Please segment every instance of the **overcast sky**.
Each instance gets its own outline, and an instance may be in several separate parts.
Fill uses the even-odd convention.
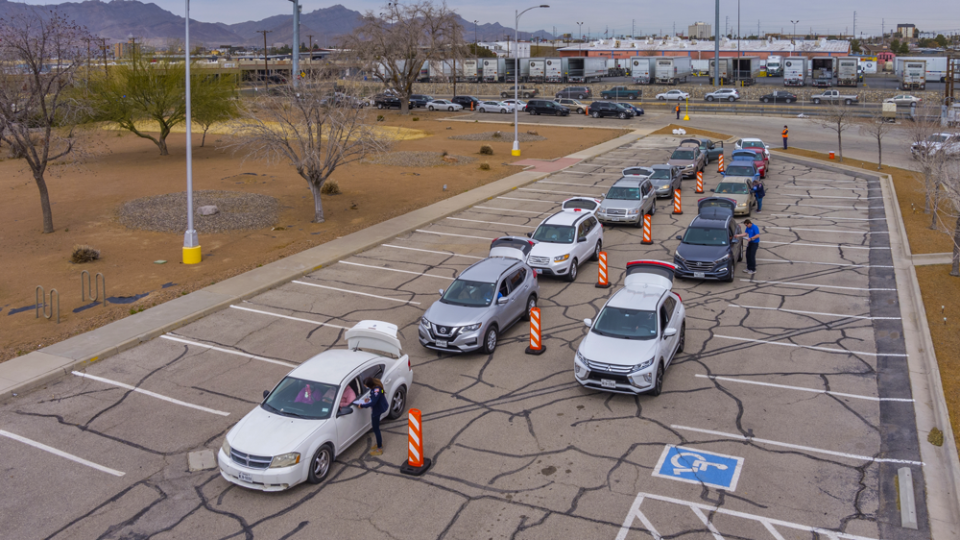
[[[884,20],[888,30],[900,23],[914,23],[920,30],[960,34],[960,2],[951,0],[805,0],[783,8],[784,3],[776,0],[742,0],[740,7],[742,35],[756,34],[759,21],[761,32],[793,31],[791,20],[799,20],[796,32],[841,33],[853,32],[854,11],[857,12],[857,34],[879,34]],[[675,23],[678,33],[697,20],[713,24],[715,3],[708,0],[670,0],[645,2],[642,8],[632,0],[607,0],[597,4],[575,0],[546,0],[552,8],[532,10],[521,18],[521,31],[547,30],[579,35],[577,22],[584,22],[583,33],[602,37],[607,29],[611,35],[630,35],[635,22],[637,35],[671,33]],[[194,0],[191,4],[192,19],[208,22],[238,23],[293,11],[289,0]],[[448,5],[469,21],[479,20],[481,24],[496,22],[509,27],[513,27],[515,6],[535,5],[533,1],[518,3],[506,0],[449,0]],[[736,34],[737,4],[730,0],[721,1],[720,26]],[[349,0],[341,4],[356,11],[376,10],[386,4],[383,0]],[[181,0],[153,0],[158,6],[183,16],[185,3]],[[335,0],[301,0],[304,13],[335,5]],[[26,0],[35,4],[56,4],[60,1]]]

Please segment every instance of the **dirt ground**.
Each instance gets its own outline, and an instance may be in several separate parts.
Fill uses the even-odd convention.
[[[161,233],[127,229],[116,219],[119,206],[130,199],[181,191],[185,188],[185,135],[176,133],[169,135],[170,156],[161,157],[153,143],[124,132],[101,131],[94,134],[106,151],[81,166],[55,165],[46,174],[56,232],[43,235],[38,191],[22,160],[0,160],[0,210],[5,220],[0,235],[4,263],[0,268],[0,361],[29,352],[278,259],[520,171],[510,154],[511,141],[483,142],[452,140],[448,136],[492,131],[491,125],[435,121],[447,115],[436,113],[402,116],[395,112],[376,111],[386,117],[381,125],[422,130],[426,137],[397,142],[390,151],[442,151],[475,158],[471,163],[424,167],[402,167],[355,163],[338,169],[331,178],[339,183],[342,194],[324,197],[325,223],[313,223],[313,203],[305,181],[288,165],[248,161],[216,147],[224,145],[220,135],[208,134],[206,147],[199,149],[200,136],[194,135],[194,187],[198,190],[232,190],[269,195],[280,200],[280,220],[268,229],[200,235],[203,263],[190,266],[181,264],[182,233]],[[617,130],[543,126],[535,128],[546,140],[521,144],[522,159],[554,159],[625,134]],[[92,303],[81,299],[81,273],[104,274],[110,303],[75,311]],[[35,317],[35,288],[39,285],[60,292],[60,324]],[[101,260],[80,265],[69,262],[72,247],[83,243],[101,250]],[[481,156],[478,150],[484,144],[493,146],[494,156]],[[490,170],[478,168],[488,162]]]
[[[960,447],[960,279],[949,275],[950,265],[916,266],[917,274],[922,293],[928,323],[933,341],[938,362],[944,391],[956,442]]]

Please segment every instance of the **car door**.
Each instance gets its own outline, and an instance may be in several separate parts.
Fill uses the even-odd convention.
[[[338,443],[337,447],[338,453],[343,451],[347,448],[358,438],[371,427],[371,413],[365,410],[352,407],[352,412],[345,414],[341,414],[347,408],[338,408],[335,420]],[[362,397],[366,392],[360,377],[361,370],[357,369],[341,383],[337,398],[337,406],[347,386],[351,386],[358,397]]]
[[[586,220],[586,224],[589,228],[588,231],[588,239],[586,243],[590,248],[588,252],[588,257],[592,256],[593,252],[598,241],[601,241],[602,237],[602,228],[597,220],[591,216]]]
[[[583,219],[577,227],[577,242],[574,248],[575,257],[577,258],[578,264],[582,266],[589,256],[593,249],[593,245],[590,245],[589,238],[588,219]]]
[[[653,187],[652,182],[648,180],[644,180],[641,184],[640,188],[643,199],[641,203],[641,220],[643,214],[650,213],[656,203],[655,200],[655,193]]]
[[[527,269],[523,266],[521,266],[509,274],[507,280],[509,288],[511,301],[507,304],[509,313],[510,320],[515,321],[524,315],[528,293],[529,285],[527,278]]]
[[[389,379],[385,379],[384,376],[386,366],[384,362],[382,361],[369,364],[363,370],[358,378],[364,393],[361,397],[364,398],[369,398],[369,390],[362,386],[364,381],[365,381],[369,378],[375,378],[381,380],[385,389],[389,388]],[[388,398],[389,400],[389,396],[384,396]],[[385,411],[384,415],[388,413]]]
[[[719,159],[719,156],[724,154],[724,145],[723,141],[714,141],[710,143],[710,148],[709,152],[711,161]]]
[[[502,277],[497,286],[498,293],[496,303],[496,314],[495,318],[501,331],[505,330],[514,319],[511,315],[514,308],[515,298],[511,297],[509,285],[509,274]]]
[[[678,339],[678,335],[666,336],[665,333],[666,329],[676,327],[676,322],[673,316],[676,302],[669,294],[665,294],[659,308],[660,328],[660,340],[661,338],[660,353],[665,361],[665,367],[671,364],[672,359],[672,355]],[[675,328],[678,332],[680,328]]]

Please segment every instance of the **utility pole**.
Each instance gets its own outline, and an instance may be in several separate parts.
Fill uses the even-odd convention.
[[[309,45],[310,56],[310,60],[312,60],[312,53],[313,49],[312,44],[312,35],[308,35]]]
[[[720,84],[719,71],[720,67],[719,46],[720,42],[719,23],[720,17],[719,13],[720,9],[720,0],[716,0],[715,11],[715,25],[714,29],[715,37],[715,51],[714,80],[713,80],[715,88],[719,88]]]
[[[631,38],[635,39],[636,35],[635,30],[635,19],[632,19],[632,27]]]
[[[266,93],[268,89],[268,54],[266,34],[272,32],[271,30],[261,30],[257,32],[263,34],[264,48],[263,55],[264,53],[264,65],[265,69],[264,76],[264,88]]]
[[[857,13],[855,10],[853,13],[853,29],[852,38],[856,39],[856,25]]]
[[[885,19],[882,19],[881,41],[881,48],[885,41]]]
[[[582,26],[585,22],[577,22],[576,24],[578,25],[579,29],[580,36],[579,51],[579,55],[582,56],[582,49],[583,39]]]
[[[300,15],[301,7],[298,0],[290,0],[293,4],[293,37],[292,58],[291,81],[293,86],[297,87],[300,78],[299,59],[299,54],[301,45],[300,38]]]
[[[100,47],[102,55],[103,65],[105,76],[108,76],[108,71],[106,53],[108,48],[106,44],[106,38],[99,38],[100,43],[101,41]]]
[[[761,36],[761,32],[760,25],[761,23],[759,19],[758,20],[758,28],[757,37],[760,38]]]
[[[729,16],[726,16],[725,19],[725,35],[729,35],[730,34],[729,29]]]

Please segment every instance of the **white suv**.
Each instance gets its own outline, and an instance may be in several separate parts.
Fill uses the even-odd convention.
[[[705,100],[709,102],[716,101],[727,101],[731,102],[739,100],[741,97],[738,90],[734,88],[721,88],[705,95]]]
[[[545,219],[534,232],[527,235],[539,242],[533,246],[526,263],[540,275],[564,277],[568,281],[575,281],[579,266],[588,260],[597,260],[602,249],[603,237],[603,228],[594,215],[594,211],[600,205],[595,203],[592,208],[571,208],[567,203],[572,201],[565,201],[563,210]]]

